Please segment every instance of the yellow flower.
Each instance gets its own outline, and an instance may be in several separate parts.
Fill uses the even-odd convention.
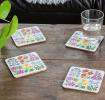
[[[23,64],[24,68],[27,69],[31,69],[32,67],[32,65],[30,64]]]
[[[81,81],[83,85],[87,85],[88,84],[88,80],[82,79]]]

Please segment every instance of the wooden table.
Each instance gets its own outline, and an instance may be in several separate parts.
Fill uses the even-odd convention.
[[[15,46],[11,38],[9,40],[6,46],[2,49],[1,48],[1,53],[0,58],[1,56],[0,63],[0,100],[105,100],[105,79],[104,79],[99,93],[97,94],[85,92],[80,91],[63,89],[61,85],[67,73],[70,66],[72,65],[76,65],[95,69],[104,70],[105,72],[105,42],[104,40],[98,50],[94,53],[68,48],[67,49],[64,45],[72,33],[76,30],[80,30],[81,26],[79,25],[38,25],[43,32],[47,39],[47,41],[43,43],[22,47],[19,48]],[[48,68],[47,71],[36,74],[31,75],[26,77],[17,79],[13,78],[4,61],[6,58],[26,53],[32,52],[36,51],[44,61]],[[33,25],[26,24],[22,24],[18,26],[20,27],[19,28],[31,26],[35,26]],[[103,35],[105,35],[104,32]]]

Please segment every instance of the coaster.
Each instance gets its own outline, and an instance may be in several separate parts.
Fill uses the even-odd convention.
[[[30,44],[42,42],[46,41],[46,38],[45,37],[39,28],[40,27],[35,26],[33,27],[23,28],[16,31],[12,36],[12,38],[14,42],[16,45],[16,46],[20,47],[21,46],[29,45]]]
[[[5,61],[14,77],[17,78],[28,75],[35,73],[42,72],[40,71],[44,71],[48,68],[46,66],[40,58],[37,53],[33,52],[31,53],[29,53],[25,54],[10,58],[6,59]]]
[[[104,38],[104,36],[94,36],[90,37],[92,36],[88,37],[90,36],[87,37],[83,35],[83,32],[79,31],[78,31],[74,32],[74,33],[70,38],[65,45],[68,47],[70,47],[74,48],[88,51],[95,52],[100,44]]]
[[[85,91],[91,92],[98,93],[104,76],[104,71],[97,70],[85,68],[76,67],[72,66],[69,70],[69,71],[66,77],[62,86],[65,88],[72,89],[80,90]]]

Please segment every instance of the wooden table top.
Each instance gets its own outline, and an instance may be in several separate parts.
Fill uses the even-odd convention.
[[[101,88],[98,94],[91,93],[73,90],[70,90],[62,88],[62,84],[64,80],[70,66],[75,65],[81,66],[89,68],[102,70],[105,71],[105,42],[104,40],[98,49],[95,53],[92,53],[75,49],[70,48],[66,48],[64,45],[69,38],[72,33],[76,30],[80,30],[81,26],[79,25],[67,25],[63,24],[59,25],[44,25],[46,24],[40,25],[39,23],[39,27],[47,38],[47,41],[43,43],[30,45],[29,46],[19,47],[21,48],[16,47],[11,38],[9,40],[5,47],[1,49],[0,60],[0,100],[105,100],[105,79],[103,80]],[[43,72],[31,75],[26,77],[15,79],[10,72],[6,65],[4,61],[6,58],[15,56],[26,53],[33,52],[33,51],[37,52],[39,55],[44,61],[44,62],[48,68],[45,72]],[[23,24],[19,25],[19,28],[31,26],[33,26],[36,24]],[[103,35],[105,36],[104,32]]]

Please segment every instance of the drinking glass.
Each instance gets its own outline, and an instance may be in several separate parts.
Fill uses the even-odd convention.
[[[81,14],[81,20],[83,28],[86,33],[88,33],[88,35],[93,35],[91,36],[97,35],[101,35],[101,31],[103,23],[104,13],[102,11],[95,9],[90,9],[83,11]]]

